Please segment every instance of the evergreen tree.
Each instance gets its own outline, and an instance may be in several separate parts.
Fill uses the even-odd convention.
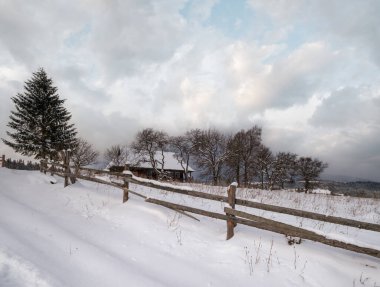
[[[7,131],[7,135],[13,140],[9,140],[2,139],[4,143],[11,147],[17,152],[27,156],[33,156],[37,159],[54,158],[59,150],[69,149],[73,148],[75,144],[76,131],[73,124],[68,123],[72,115],[63,107],[64,100],[60,99],[57,91],[57,87],[54,87],[52,81],[42,68],[33,74],[31,80],[26,81],[24,87],[25,90],[23,94],[19,93],[11,99],[15,105],[15,110],[11,111],[10,120],[7,126],[14,130],[11,132]]]

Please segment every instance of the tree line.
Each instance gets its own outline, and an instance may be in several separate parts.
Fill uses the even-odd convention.
[[[39,170],[40,168],[40,167],[39,163],[30,161],[30,160],[25,163],[25,161],[20,159],[18,160],[13,160],[9,158],[7,158],[4,163],[4,167],[11,169],[26,170]]]
[[[190,165],[200,172],[203,178],[211,180],[215,185],[225,181],[229,182],[236,181],[241,185],[247,186],[258,180],[262,189],[283,188],[285,183],[299,177],[303,182],[305,190],[309,190],[322,171],[326,168],[327,164],[317,159],[309,157],[300,157],[293,153],[287,152],[279,152],[275,154],[266,146],[262,142],[262,131],[260,127],[254,126],[247,130],[241,130],[233,134],[227,134],[215,129],[194,129],[177,136],[169,136],[166,132],[147,128],[138,132],[133,142],[128,146],[115,145],[107,149],[105,153],[105,159],[117,166],[124,166],[126,162],[136,166],[142,161],[148,161],[161,180],[169,177],[165,170],[166,152],[172,151],[184,171],[186,181]],[[7,131],[8,139],[2,139],[5,144],[13,148],[16,152],[42,160],[63,160],[63,151],[69,151],[76,171],[82,166],[95,162],[99,155],[90,143],[78,136],[74,124],[70,123],[71,115],[63,105],[64,101],[58,96],[58,90],[42,68],[33,74],[31,79],[25,82],[24,93],[18,93],[12,100],[16,108],[11,113],[8,126],[12,131]]]
[[[106,150],[105,158],[116,166],[128,163],[138,165],[141,159],[149,162],[159,178],[163,179],[168,176],[165,171],[165,152],[169,151],[174,152],[174,155],[183,169],[186,181],[190,165],[199,170],[203,178],[211,180],[214,185],[226,182],[236,181],[240,186],[249,186],[255,182],[259,182],[259,188],[266,189],[284,188],[285,182],[291,182],[297,179],[304,182],[304,189],[308,190],[313,187],[313,183],[328,165],[315,158],[299,156],[289,152],[281,152],[273,153],[262,141],[262,129],[256,125],[247,130],[241,130],[233,134],[227,134],[215,129],[193,129],[177,136],[170,136],[165,132],[150,128],[144,129],[137,133],[135,140],[128,146],[115,145]]]

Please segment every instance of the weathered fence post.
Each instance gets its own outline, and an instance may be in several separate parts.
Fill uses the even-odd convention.
[[[68,167],[68,171],[70,175],[70,180],[72,184],[75,184],[76,180],[76,174],[71,172],[70,163],[71,157],[70,159],[71,153],[70,155],[71,149],[68,149],[68,161],[67,165]]]
[[[51,176],[54,176],[55,168],[55,163],[56,162],[52,161],[50,169],[50,172]]]
[[[126,179],[132,177],[132,175],[128,174],[127,173],[125,180],[124,178],[123,191],[123,202],[124,204],[127,200],[128,202],[129,196],[129,181]]]
[[[124,204],[127,200],[128,202],[129,196],[128,190],[129,186],[129,183],[126,183],[123,188],[123,202]]]
[[[236,193],[237,183],[233,182],[229,187],[227,191],[228,195],[228,203],[230,206],[230,208],[235,209],[236,195]],[[228,215],[227,224],[227,235],[226,239],[228,240],[234,236],[234,228],[236,225],[234,218],[236,216],[226,213],[227,217]]]
[[[5,167],[5,155],[2,155],[1,160],[1,167]]]
[[[68,150],[66,151],[64,151],[64,158],[65,172],[64,183],[64,187],[67,187],[69,184],[68,180],[69,176],[68,178],[69,170],[69,154]]]
[[[46,157],[44,157],[41,162],[42,162],[42,171],[45,175],[46,174],[48,167],[48,159],[47,161]]]

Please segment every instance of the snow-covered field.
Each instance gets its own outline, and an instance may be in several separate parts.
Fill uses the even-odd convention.
[[[240,225],[235,230],[235,237],[226,242],[226,222],[199,216],[199,222],[168,209],[147,203],[141,198],[131,195],[129,201],[122,205],[122,190],[103,185],[82,181],[63,189],[62,179],[56,178],[57,184],[51,184],[52,177],[36,172],[10,170],[0,167],[0,286],[203,286],[380,286],[380,259],[343,250],[304,240],[300,245],[288,245],[285,236]],[[303,194],[285,191],[267,191],[239,189],[238,196],[252,200],[377,223],[380,224],[380,201],[376,200],[345,197],[335,197],[323,194]],[[366,231],[261,211],[248,211],[326,234],[331,237],[374,248],[380,249],[380,233]],[[224,204],[203,199],[173,194],[131,184],[131,189],[152,197],[209,210],[222,212]],[[226,194],[226,188],[220,188],[192,185],[196,189],[207,192]]]

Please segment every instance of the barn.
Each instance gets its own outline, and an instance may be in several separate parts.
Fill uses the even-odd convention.
[[[138,160],[133,160],[133,162],[127,161],[126,166],[135,176],[152,179],[158,179],[158,174],[154,169],[150,161],[147,157],[143,157],[131,156],[131,158],[135,158]],[[181,181],[181,182],[185,180],[185,172],[180,162],[176,157],[174,152],[164,152],[164,164],[163,169],[170,178],[176,181]],[[156,152],[155,157],[157,164],[157,169],[161,170],[162,167],[160,163],[158,163],[162,161],[162,156],[161,152]],[[192,173],[195,170],[189,166],[188,169],[188,178],[191,179],[192,177]],[[111,167],[110,170],[116,167]]]

